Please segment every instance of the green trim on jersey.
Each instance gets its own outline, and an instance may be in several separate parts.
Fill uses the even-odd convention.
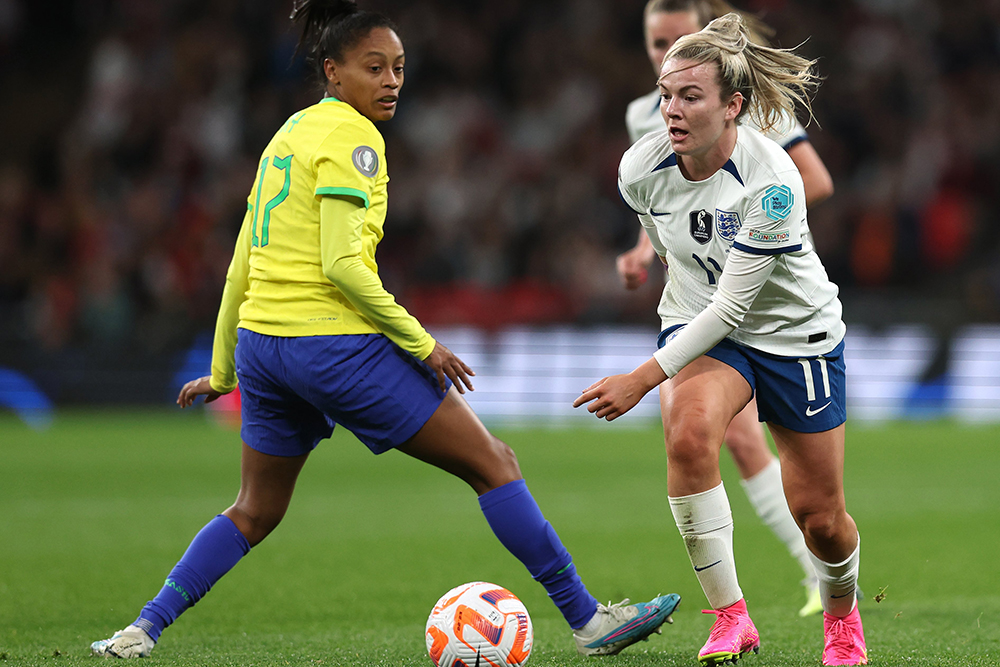
[[[356,197],[362,200],[366,209],[370,206],[368,195],[362,191],[354,188],[342,187],[322,187],[316,189],[315,194],[318,196],[331,196],[344,195]]]
[[[320,102],[321,103],[337,102],[341,102],[343,101],[331,95],[328,95],[323,98]]]

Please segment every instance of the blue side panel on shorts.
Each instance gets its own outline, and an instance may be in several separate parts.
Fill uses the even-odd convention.
[[[242,436],[247,445],[264,453],[282,456],[297,456],[311,451],[319,441],[331,435],[335,424],[340,424],[352,432],[376,455],[400,445],[415,435],[437,409],[444,398],[435,374],[430,368],[380,334],[286,337],[268,336],[240,329],[236,353],[237,371],[242,393]]]
[[[719,360],[740,372],[756,395],[759,420],[779,425],[796,432],[807,433],[819,432],[835,428],[846,421],[846,367],[843,356],[844,342],[840,342],[836,348],[827,354],[808,357],[788,357],[768,354],[724,339],[704,355]],[[662,331],[658,338],[658,347],[662,348],[674,333],[685,325],[677,325]]]

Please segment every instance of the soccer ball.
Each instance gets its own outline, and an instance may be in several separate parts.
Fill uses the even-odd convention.
[[[494,667],[509,666],[520,667],[526,663],[531,651],[533,640],[532,624],[525,606],[515,595],[502,587],[487,582],[473,582],[456,587],[444,594],[433,607],[426,625],[425,638],[428,652],[436,667]]]

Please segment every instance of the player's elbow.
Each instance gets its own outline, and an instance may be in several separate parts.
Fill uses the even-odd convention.
[[[829,174],[825,172],[815,178],[815,182],[810,184],[809,192],[807,194],[807,206],[811,206],[830,198],[834,193],[834,184]]]
[[[350,257],[341,257],[329,262],[324,262],[323,267],[323,272],[327,279],[334,284],[340,286],[349,281],[349,276],[351,275],[353,267]]]
[[[246,275],[234,275],[230,273],[226,276],[223,288],[223,302],[234,301],[242,303],[249,288],[249,282]]]
[[[718,298],[718,293],[716,298],[709,306],[717,317],[726,325],[734,330],[739,327],[746,315],[747,309],[737,304],[735,299],[731,298]]]

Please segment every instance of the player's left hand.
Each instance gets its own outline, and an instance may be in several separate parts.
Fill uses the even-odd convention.
[[[646,262],[641,248],[635,248],[619,255],[616,259],[616,269],[626,289],[631,290],[635,290],[642,286],[647,281],[648,275],[648,262]]]
[[[649,389],[642,388],[631,373],[605,377],[584,390],[578,398],[572,403],[574,408],[590,403],[587,409],[597,417],[612,421],[627,412],[639,402]]]
[[[204,395],[206,404],[212,402],[219,398],[223,394],[213,389],[210,384],[211,376],[205,376],[189,382],[182,387],[176,402],[182,409],[191,406],[197,397]]]
[[[469,377],[475,376],[475,372],[456,355],[437,341],[431,353],[424,361],[436,373],[442,393],[447,390],[446,377],[450,379],[459,392],[464,394],[466,386],[470,391],[475,391]]]
[[[667,379],[656,360],[651,358],[630,373],[605,377],[584,390],[573,404],[574,408],[590,403],[587,409],[597,417],[612,421],[632,409],[651,389]]]

